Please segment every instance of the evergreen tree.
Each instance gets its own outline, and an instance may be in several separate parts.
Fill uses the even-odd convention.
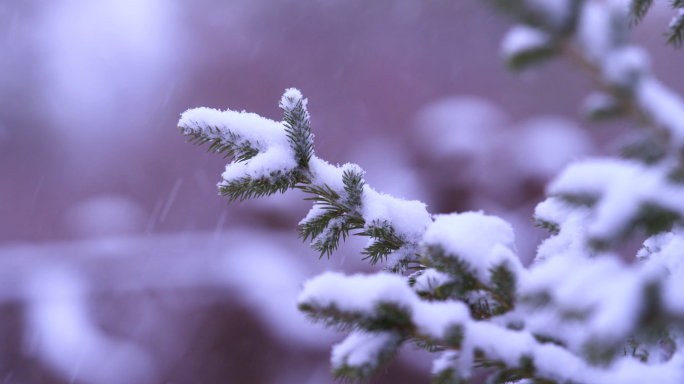
[[[524,268],[515,252],[513,229],[504,220],[478,212],[431,215],[422,202],[398,199],[375,191],[363,181],[364,171],[355,164],[333,166],[315,155],[306,98],[296,89],[287,89],[280,102],[284,122],[275,122],[251,113],[197,108],[183,113],[178,128],[196,144],[209,144],[209,151],[231,157],[218,190],[231,201],[264,196],[296,188],[308,194],[314,207],[299,224],[299,235],[323,256],[330,257],[349,234],[370,237],[362,256],[372,264],[385,263],[385,271],[376,274],[347,276],[329,272],[308,281],[298,299],[299,308],[313,320],[349,333],[346,339],[332,348],[332,375],[353,381],[367,379],[391,359],[402,345],[409,343],[439,354],[431,372],[436,383],[466,383],[476,369],[489,369],[489,383],[684,383],[684,327],[684,229],[684,101],[652,76],[647,52],[629,42],[629,27],[643,18],[652,0],[612,1],[588,0],[489,0],[492,5],[518,22],[503,39],[502,54],[511,69],[522,70],[554,57],[564,57],[575,62],[596,80],[597,91],[587,97],[583,109],[589,119],[629,118],[642,129],[642,139],[624,148],[622,158],[588,159],[571,164],[546,187],[548,198],[537,206],[534,218],[538,225],[549,230],[551,236],[541,244],[533,267]],[[615,254],[614,248],[640,231],[649,236],[633,265],[624,265]],[[668,42],[681,44],[684,2],[676,0],[671,4],[679,12],[668,29]]]

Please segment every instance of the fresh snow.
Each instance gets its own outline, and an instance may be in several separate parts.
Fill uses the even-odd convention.
[[[509,267],[517,271],[522,269],[522,265],[515,252],[514,235],[512,227],[506,221],[494,216],[487,216],[480,212],[467,212],[459,214],[437,215],[434,223],[428,228],[423,239],[425,244],[441,246],[447,254],[467,262],[473,267],[478,278],[484,283],[489,283],[489,269],[508,261]]]
[[[548,46],[550,41],[549,35],[539,29],[534,28],[523,25],[516,25],[508,32],[502,42],[501,51],[505,58],[509,58],[519,54],[544,48]]]

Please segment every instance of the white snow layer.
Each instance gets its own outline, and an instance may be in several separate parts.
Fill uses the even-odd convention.
[[[230,134],[239,135],[238,142],[243,143],[248,141],[252,147],[258,149],[259,153],[247,161],[228,164],[222,176],[225,181],[229,182],[238,178],[248,176],[253,178],[270,177],[270,173],[280,171],[284,173],[289,171],[297,166],[294,156],[294,152],[288,141],[283,124],[262,117],[254,113],[238,112],[229,110],[223,111],[202,107],[189,110],[183,113],[178,124],[183,130],[185,134],[202,134],[213,139],[231,139]]]
[[[308,100],[303,98],[302,93],[298,89],[294,88],[288,88],[285,92],[281,98],[280,104],[281,108],[288,109],[292,109],[296,107],[297,103],[301,100],[304,107],[306,107]]]
[[[411,201],[392,197],[392,196],[377,192],[369,186],[365,184],[363,198],[363,210],[362,215],[367,224],[380,223],[384,223],[391,224],[395,231],[406,241],[413,243],[418,243],[432,221],[424,203],[415,200]]]
[[[334,370],[344,366],[357,367],[369,366],[369,368],[376,367],[379,363],[379,357],[382,352],[393,345],[398,344],[399,338],[398,334],[390,332],[370,333],[355,331],[348,335],[346,339],[340,343],[333,346],[331,357],[331,364]]]
[[[414,282],[413,289],[417,292],[434,292],[434,288],[435,289],[443,285],[448,283],[451,279],[447,274],[443,273],[431,268],[418,272]]]
[[[506,58],[510,58],[516,55],[526,52],[541,49],[549,45],[550,39],[548,35],[542,30],[524,25],[516,25],[507,33],[502,42],[501,49],[502,55]]]
[[[547,186],[547,195],[564,195],[586,197],[597,200],[587,227],[587,233],[590,238],[609,239],[620,234],[625,228],[637,215],[643,204],[651,204],[677,213],[684,216],[684,187],[667,181],[667,169],[657,166],[649,166],[633,161],[610,159],[591,159],[571,164]]]
[[[569,256],[583,258],[592,256],[592,251],[587,245],[585,228],[587,220],[591,213],[590,209],[586,207],[580,207],[574,206],[555,197],[551,197],[536,206],[534,217],[552,223],[557,224],[559,231],[557,235],[545,239],[539,246],[537,252],[536,261],[540,261],[559,256]]]
[[[469,263],[471,267],[475,269],[477,277],[485,284],[489,282],[489,269],[506,261],[514,273],[522,269],[522,265],[515,252],[514,233],[510,224],[495,216],[487,216],[480,212],[467,212],[459,214],[437,215],[434,223],[426,231],[423,240],[426,245],[437,245],[442,247],[446,253]]]
[[[464,303],[451,301],[434,303],[425,302],[411,289],[404,278],[395,274],[381,273],[373,275],[358,275],[346,276],[340,273],[327,272],[306,282],[303,289],[298,298],[298,303],[304,303],[314,306],[328,307],[333,305],[339,310],[373,316],[376,305],[382,303],[393,304],[405,309],[411,314],[413,323],[418,327],[419,333],[436,338],[442,338],[449,326],[463,324],[469,317],[469,312]]]
[[[587,59],[601,69],[603,79],[610,84],[626,89],[633,93],[637,104],[658,127],[669,131],[676,144],[680,145],[684,144],[684,102],[680,96],[663,86],[651,73],[649,55],[641,48],[631,45],[624,45],[620,38],[616,40],[615,15],[626,12],[626,4],[621,0],[603,2],[593,1],[585,4],[582,8],[578,26],[577,37]],[[680,15],[674,18],[683,17],[680,10]]]
[[[461,302],[423,302],[408,286],[403,277],[386,274],[345,276],[339,273],[329,272],[306,282],[297,302],[322,307],[334,306],[340,310],[370,316],[374,315],[374,307],[379,303],[392,303],[406,309],[420,334],[430,337],[442,337],[449,326],[460,325],[465,333],[460,356],[454,353],[446,354],[434,364],[433,372],[441,371],[453,364],[466,378],[475,348],[484,352],[488,359],[504,361],[508,366],[517,366],[522,356],[531,358],[539,376],[561,380],[603,384],[655,382],[678,383],[684,380],[684,375],[680,367],[684,361],[684,356],[676,354],[667,362],[656,365],[647,365],[629,357],[619,358],[609,367],[591,366],[582,361],[570,342],[570,350],[550,343],[539,344],[530,332],[541,331],[553,335],[554,325],[559,323],[561,314],[579,311],[587,314],[584,334],[571,333],[585,340],[615,341],[627,336],[637,321],[642,302],[642,287],[654,277],[654,273],[623,265],[614,258],[603,257],[595,260],[587,260],[578,264],[576,259],[556,258],[533,268],[530,276],[525,278],[521,290],[525,295],[546,292],[560,309],[554,316],[546,316],[550,324],[543,323],[531,316],[530,331],[510,330],[492,322],[472,321],[466,307]],[[382,336],[373,339],[368,346],[362,346],[362,335],[355,335],[336,347],[333,358],[333,364],[353,357],[354,365],[362,365],[364,361],[372,364],[379,346],[387,340]],[[684,305],[675,301],[684,295],[671,287],[672,295],[664,300],[676,309],[684,310]]]

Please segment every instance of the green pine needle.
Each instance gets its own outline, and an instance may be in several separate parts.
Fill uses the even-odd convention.
[[[670,25],[665,34],[667,38],[667,43],[679,48],[681,47],[684,40],[684,13],[680,13],[679,15],[674,17],[670,24]],[[677,1],[677,3],[680,8],[684,8],[684,0]]]
[[[513,308],[515,300],[516,286],[516,275],[509,269],[507,261],[494,267],[489,270],[491,278],[490,278],[492,287],[491,291],[496,297],[498,299],[503,301],[501,306],[495,311],[497,315],[504,313]]]
[[[363,260],[369,260],[370,265],[374,265],[380,261],[385,261],[388,255],[402,247],[405,243],[400,237],[396,235],[393,227],[386,222],[379,222],[375,221],[371,225],[367,225],[362,232],[355,234],[359,236],[368,236],[376,240],[372,244],[365,248],[362,254],[367,255]]]
[[[201,146],[207,143],[211,143],[207,150],[208,153],[219,154],[224,154],[224,158],[231,158],[231,161],[241,162],[249,160],[258,154],[259,150],[248,140],[244,140],[241,136],[230,131],[226,132],[222,132],[216,127],[207,127],[210,133],[198,133],[186,127],[178,127],[183,134],[192,137],[187,141],[194,145]]]
[[[631,0],[629,4],[629,12],[632,17],[631,21],[632,25],[637,25],[645,16],[652,5],[654,0]]]
[[[281,108],[283,111],[283,119],[285,123],[285,130],[291,146],[295,152],[295,158],[300,168],[304,169],[308,169],[308,165],[313,153],[313,135],[311,134],[309,114],[305,107],[302,99],[299,99],[293,108],[289,108],[281,104]]]
[[[301,223],[298,229],[300,238],[304,241],[311,237],[312,242],[311,247],[320,253],[321,259],[325,254],[329,258],[334,251],[339,247],[340,238],[345,240],[352,230],[363,229],[365,222],[360,212],[362,204],[362,197],[364,184],[361,173],[349,170],[343,173],[344,193],[338,193],[326,184],[321,186],[315,185],[306,185],[299,187],[305,193],[315,195],[304,200],[314,201],[324,212],[308,221]]]
[[[229,181],[224,181],[219,187],[220,194],[229,198],[229,202],[238,201],[243,201],[247,199],[273,195],[278,192],[282,193],[294,187],[298,180],[296,176],[296,172],[292,172],[284,173],[280,171],[271,172],[270,177],[263,176],[259,178],[254,178],[246,176]]]

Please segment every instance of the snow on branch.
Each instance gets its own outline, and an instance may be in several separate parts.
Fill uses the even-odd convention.
[[[650,235],[670,230],[684,218],[684,185],[670,181],[667,166],[650,166],[634,161],[607,159],[596,159],[573,163],[549,184],[547,191],[548,195],[557,196],[572,204],[592,206],[592,215],[586,222],[588,237],[597,245],[607,246],[630,234],[636,228],[640,228]]]
[[[313,196],[314,207],[304,220],[300,222],[300,238],[311,239],[312,248],[329,257],[339,247],[339,242],[351,234],[370,237],[370,241],[363,253],[372,265],[390,259],[388,269],[397,272],[406,270],[415,260],[418,243],[431,220],[424,203],[416,201],[407,201],[376,192],[363,181],[363,169],[353,163],[336,167],[315,156],[307,102],[298,89],[290,88],[283,95],[279,104],[283,112],[283,122],[278,123],[252,113],[199,108],[189,110],[182,114],[178,127],[182,134],[191,137],[189,142],[199,145],[210,143],[208,152],[223,154],[231,160],[222,176],[224,180],[218,184],[220,194],[233,201],[265,196],[295,188]]]
[[[230,201],[247,199],[284,191],[293,187],[301,177],[301,172],[294,158],[295,152],[289,145],[287,136],[282,124],[273,121],[251,113],[210,109],[204,107],[189,110],[183,113],[178,125],[182,135],[191,136],[190,142],[199,145],[210,143],[208,151],[215,153],[225,153],[225,157],[233,158],[222,175],[223,181],[218,184],[221,194],[229,197]]]

